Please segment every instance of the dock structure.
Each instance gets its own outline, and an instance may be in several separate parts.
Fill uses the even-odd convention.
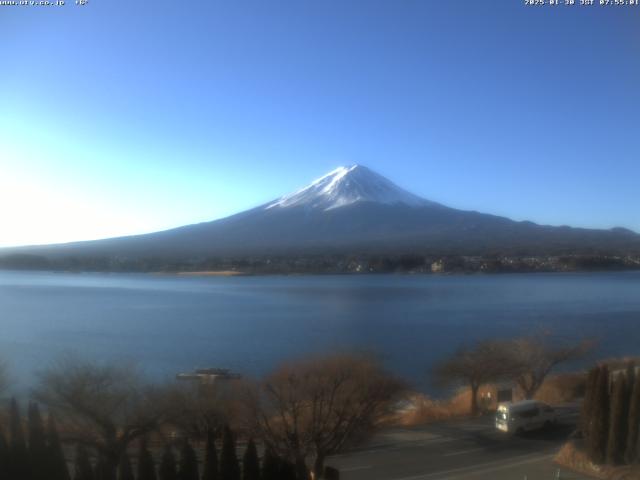
[[[194,371],[195,372],[185,373],[178,373],[175,378],[180,381],[192,381],[200,383],[202,385],[212,385],[221,381],[232,380],[238,380],[242,378],[242,374],[234,373],[229,369],[225,368],[201,368]]]

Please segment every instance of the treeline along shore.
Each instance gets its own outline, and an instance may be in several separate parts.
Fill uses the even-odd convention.
[[[220,369],[205,369],[203,373],[177,376],[175,381],[151,383],[130,364],[119,362],[107,364],[69,357],[53,362],[41,371],[28,399],[11,399],[12,387],[6,367],[0,370],[0,387],[8,409],[0,415],[0,478],[14,480],[302,480],[339,478],[339,472],[330,466],[331,457],[364,443],[381,428],[402,423],[426,403],[417,404],[411,386],[385,369],[375,357],[361,354],[340,353],[314,356],[284,363],[261,379],[253,380],[234,375],[219,375]],[[460,415],[478,415],[494,408],[481,394],[493,381],[511,384],[514,398],[537,398],[555,367],[582,358],[594,349],[591,341],[566,342],[543,333],[527,337],[484,341],[458,348],[436,366],[432,378],[455,389],[456,398],[463,394],[467,403]],[[582,372],[572,395],[583,395],[586,387],[593,385]]]
[[[14,253],[0,257],[0,269],[25,270],[115,272],[212,273],[233,275],[239,273],[256,275],[267,274],[354,274],[377,273],[520,273],[547,272],[604,271],[640,270],[640,255],[575,254],[526,256],[501,254],[477,256],[406,254],[361,254],[339,255],[325,254],[297,256],[293,255],[267,255],[244,257],[224,257],[189,259],[154,257],[145,258],[68,256],[51,258],[39,255]]]

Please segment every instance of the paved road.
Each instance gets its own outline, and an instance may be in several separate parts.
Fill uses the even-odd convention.
[[[482,479],[503,480],[554,480],[560,468],[552,462],[552,457],[574,429],[577,418],[577,409],[572,407],[559,408],[560,422],[556,428],[548,431],[531,432],[519,437],[510,436],[497,431],[493,426],[493,417],[443,422],[420,427],[386,430],[361,449],[331,458],[327,463],[340,469],[342,480],[478,480]],[[559,477],[563,480],[582,480],[587,478],[561,468]]]

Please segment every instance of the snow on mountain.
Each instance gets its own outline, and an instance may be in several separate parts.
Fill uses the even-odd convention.
[[[421,198],[399,187],[384,177],[361,165],[340,167],[321,177],[305,187],[291,194],[286,195],[267,205],[265,209],[293,207],[302,207],[320,209],[326,211],[360,202],[370,202],[389,205],[402,204],[415,207],[422,206],[432,206],[437,204]]]

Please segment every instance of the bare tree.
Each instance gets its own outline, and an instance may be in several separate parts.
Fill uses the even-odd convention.
[[[165,395],[157,389],[144,384],[134,368],[129,365],[104,365],[66,357],[40,375],[40,382],[34,393],[35,397],[50,408],[55,413],[64,432],[64,440],[92,448],[107,463],[106,467],[109,480],[115,479],[117,465],[122,455],[132,441],[156,429],[166,414]]]
[[[549,333],[541,333],[528,337],[520,338],[510,341],[506,346],[511,358],[510,362],[514,368],[514,380],[520,388],[527,399],[532,399],[553,369],[562,363],[568,362],[582,357],[594,348],[594,342],[587,340],[571,343],[554,340]]]
[[[221,434],[224,426],[236,423],[236,420],[245,412],[241,412],[245,406],[241,403],[242,393],[247,390],[244,382],[237,380],[227,381],[223,380],[213,384],[189,384],[177,385],[167,391],[167,401],[169,408],[168,413],[169,423],[175,426],[192,439],[205,440],[210,433],[217,437]]]
[[[315,358],[284,365],[268,376],[256,390],[252,398],[255,411],[256,430],[268,447],[277,454],[296,465],[298,479],[308,476],[308,461],[316,479],[322,475],[327,456],[338,453],[347,446],[360,441],[375,430],[383,416],[389,413],[394,401],[398,399],[404,390],[403,384],[389,374],[374,359],[363,356],[342,354]]]
[[[460,348],[448,359],[437,365],[434,370],[436,380],[443,385],[452,385],[462,383],[469,386],[471,393],[471,400],[470,411],[471,415],[478,415],[477,399],[479,388],[485,384],[507,378],[514,373],[514,365],[504,342],[498,341],[482,341],[473,346],[464,346]]]

